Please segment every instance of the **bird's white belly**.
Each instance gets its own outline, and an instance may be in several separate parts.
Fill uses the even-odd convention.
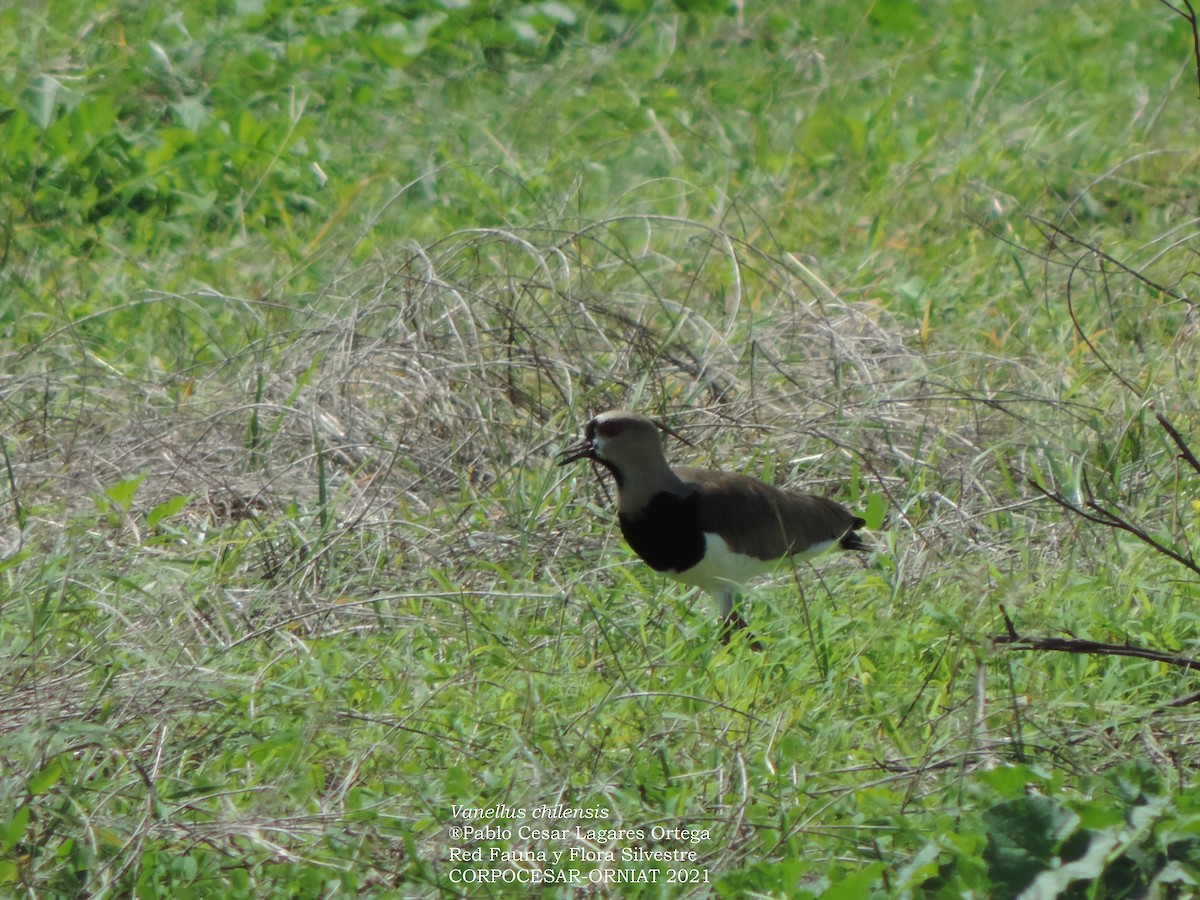
[[[754,578],[786,569],[788,563],[784,560],[763,560],[732,550],[720,535],[713,533],[705,533],[706,545],[705,554],[701,561],[686,571],[665,573],[676,580],[712,592],[743,585]],[[809,559],[823,552],[836,544],[836,540],[828,540],[814,545],[790,558],[793,562]]]

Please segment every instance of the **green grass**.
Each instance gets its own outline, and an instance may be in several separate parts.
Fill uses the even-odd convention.
[[[462,851],[694,850],[698,885],[668,884],[669,863],[576,861],[584,881],[616,869],[659,881],[608,887],[611,896],[1012,896],[1035,880],[1042,896],[1187,896],[1200,876],[1192,705],[1166,705],[1197,690],[1186,669],[1132,657],[1026,651],[995,644],[1009,613],[1018,631],[1197,654],[1197,576],[1128,532],[1091,524],[1046,499],[1036,485],[1077,506],[1091,498],[1186,557],[1197,552],[1200,482],[1154,414],[1198,447],[1196,306],[1196,81],[1189,28],[1163,5],[804,4],[500,2],[301,6],[269,1],[166,8],[141,3],[24,5],[0,11],[0,452],[0,894],[19,896],[506,896],[511,887],[461,881],[487,867]],[[826,559],[751,590],[746,614],[768,651],[719,644],[713,605],[637,564],[613,527],[611,484],[552,462],[590,413],[619,405],[659,414],[696,446],[670,445],[674,461],[726,467],[837,497],[869,517],[878,549],[866,562]],[[520,825],[643,830],[643,837],[591,841],[520,834]],[[559,805],[606,815],[534,820],[537,808]],[[512,828],[512,836],[454,837],[464,823]],[[517,812],[469,823],[460,808],[504,805]],[[700,831],[699,839],[655,836],[654,827]]]

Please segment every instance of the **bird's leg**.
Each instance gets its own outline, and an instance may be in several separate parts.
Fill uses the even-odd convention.
[[[745,631],[749,648],[755,651],[762,651],[763,647],[753,633],[748,631],[747,625],[740,613],[734,609],[734,599],[735,591],[732,585],[726,584],[718,591],[713,594],[718,603],[721,617],[720,640],[727,645],[736,631]]]
[[[761,652],[764,648],[757,638],[748,629],[747,624],[739,612],[732,609],[725,617],[721,625],[720,638],[723,643],[728,645],[735,631],[745,631],[748,644],[751,650]]]

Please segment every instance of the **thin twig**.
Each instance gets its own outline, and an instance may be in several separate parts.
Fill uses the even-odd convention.
[[[1200,575],[1200,566],[1190,553],[1186,556],[1168,547],[1153,537],[1139,526],[1124,517],[1105,508],[1093,499],[1089,498],[1086,504],[1088,508],[1093,510],[1098,514],[1099,518],[1093,520],[1130,534],[1137,538],[1160,553],[1165,555],[1196,573]]]
[[[1081,327],[1074,308],[1072,288],[1073,277],[1078,268],[1078,263],[1071,268],[1067,279],[1066,290],[1066,302],[1069,315],[1077,334],[1104,368],[1133,394],[1140,397],[1143,392],[1119,373],[1092,342]]]
[[[1046,240],[1054,242],[1054,235],[1060,236],[1067,241],[1083,248],[1100,258],[1112,264],[1127,274],[1151,288],[1175,300],[1194,306],[1200,305],[1188,297],[1154,281],[1139,271],[1129,266],[1092,244],[1070,233],[1060,226],[1035,216],[1030,216],[1030,220],[1038,226]],[[1054,234],[1049,234],[1046,229]]]
[[[1145,659],[1183,668],[1200,670],[1200,661],[1175,653],[1165,652],[1127,644],[1113,644],[1070,637],[1066,638],[1049,636],[1029,637],[1019,634],[1006,610],[1001,606],[1007,633],[992,638],[994,644],[1012,646],[1016,649],[1024,649],[1038,651],[1053,651],[1080,654],[1121,656]]]
[[[1160,425],[1169,435],[1180,451],[1179,457],[1187,462],[1196,472],[1200,475],[1200,461],[1177,430],[1162,414],[1156,412],[1156,418]]]
[[[1180,697],[1161,705],[1154,713],[1160,713],[1164,710],[1183,707],[1200,701],[1200,692],[1195,692]]]
[[[1196,67],[1198,89],[1200,89],[1200,25],[1195,11],[1190,0],[1181,0],[1187,12],[1166,0],[1160,0],[1161,3],[1189,22],[1192,31],[1193,51]]]
[[[1085,502],[1085,508],[1078,507],[1060,495],[1047,490],[1031,479],[1028,483],[1041,494],[1063,508],[1089,521],[1129,533],[1162,554],[1200,575],[1200,565],[1190,553],[1186,556],[1160,542],[1138,526],[1117,513],[1103,507],[1091,496]]]

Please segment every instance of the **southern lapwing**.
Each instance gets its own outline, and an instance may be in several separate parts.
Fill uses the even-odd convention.
[[[692,468],[672,468],[666,460],[658,423],[630,411],[614,410],[600,414],[587,423],[584,440],[560,453],[560,466],[585,458],[600,463],[611,472],[616,482],[618,522],[627,543],[649,567],[685,584],[697,586],[718,600],[722,622],[721,639],[727,643],[733,631],[747,628],[743,617],[733,606],[735,593],[748,579],[777,570],[782,559],[805,560],[831,548],[866,551],[870,549],[855,531],[866,523],[836,502],[817,495],[787,492],[739,473]],[[747,635],[752,649],[762,649],[753,635]]]

